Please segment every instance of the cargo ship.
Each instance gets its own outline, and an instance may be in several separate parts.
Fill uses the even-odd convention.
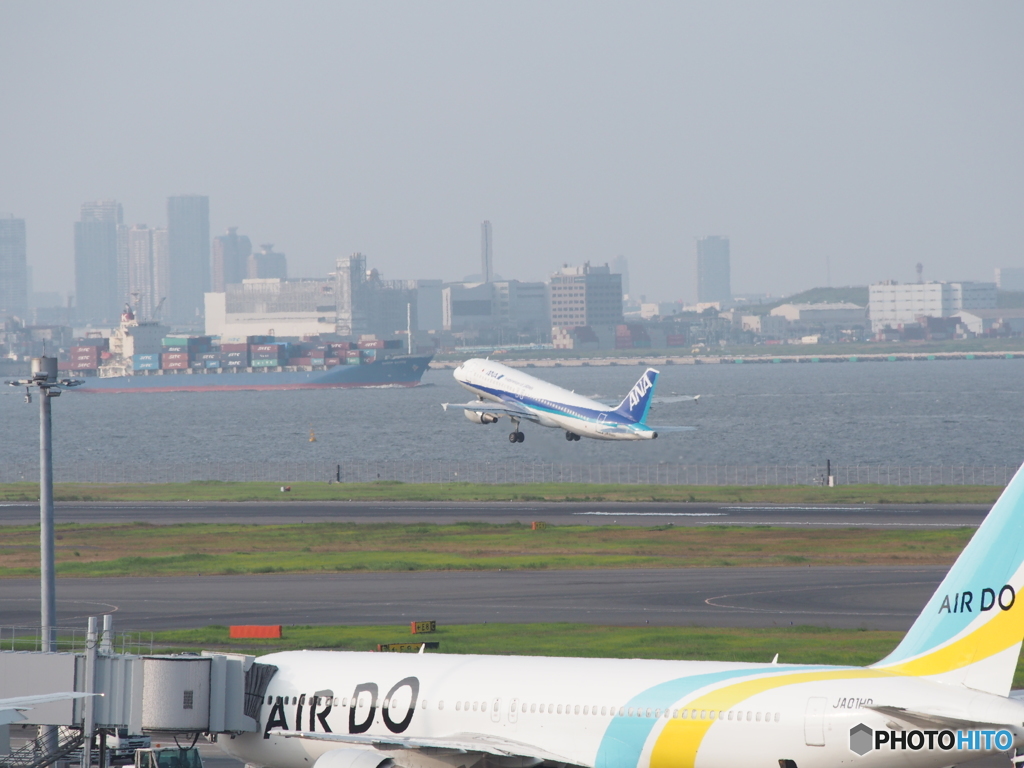
[[[367,387],[409,387],[419,385],[433,355],[402,355],[402,340],[385,340],[363,337],[359,342],[306,339],[300,342],[280,341],[271,336],[250,336],[243,339],[221,341],[208,336],[185,336],[163,335],[170,329],[155,322],[140,322],[126,309],[119,328],[108,338],[82,338],[59,363],[62,374],[84,382],[71,391],[112,393],[271,390]]]

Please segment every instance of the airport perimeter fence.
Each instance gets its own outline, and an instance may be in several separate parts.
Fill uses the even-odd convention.
[[[610,464],[582,464],[523,462],[438,461],[279,462],[204,462],[144,465],[118,462],[84,462],[55,465],[54,478],[57,483],[172,483],[201,481],[290,483],[295,482],[324,482],[363,483],[385,481],[408,483],[469,483],[494,484],[569,483],[646,485],[743,486],[785,485],[790,486],[827,485],[826,466],[813,465]],[[969,466],[831,465],[831,471],[835,484],[922,485],[982,485],[1005,486],[1017,471],[1017,466]],[[38,465],[0,465],[0,482],[38,481]]]

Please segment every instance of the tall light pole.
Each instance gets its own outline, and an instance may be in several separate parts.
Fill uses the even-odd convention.
[[[61,394],[62,388],[78,386],[82,381],[68,379],[58,380],[58,360],[53,357],[32,358],[30,379],[6,382],[12,386],[24,386],[26,390],[26,401],[31,402],[33,388],[37,389],[40,402],[40,562],[41,588],[41,651],[56,652],[56,611],[53,498],[52,447],[51,412],[50,399]]]

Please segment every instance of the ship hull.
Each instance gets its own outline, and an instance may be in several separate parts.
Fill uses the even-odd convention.
[[[155,371],[115,377],[86,377],[82,385],[69,390],[75,392],[120,394],[129,393],[288,390],[381,387],[410,387],[419,385],[423,374],[428,367],[431,356],[402,356],[356,365],[338,365],[328,369],[246,369],[237,372],[214,369],[190,371]]]

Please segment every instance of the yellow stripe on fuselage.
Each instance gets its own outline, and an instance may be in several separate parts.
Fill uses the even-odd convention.
[[[741,702],[755,695],[772,689],[800,683],[832,680],[865,679],[891,676],[888,671],[866,669],[858,670],[845,669],[794,673],[755,679],[728,685],[709,692],[686,703],[685,710],[727,711]],[[693,768],[699,748],[708,730],[717,720],[673,719],[668,721],[657,738],[651,753],[650,768]]]

